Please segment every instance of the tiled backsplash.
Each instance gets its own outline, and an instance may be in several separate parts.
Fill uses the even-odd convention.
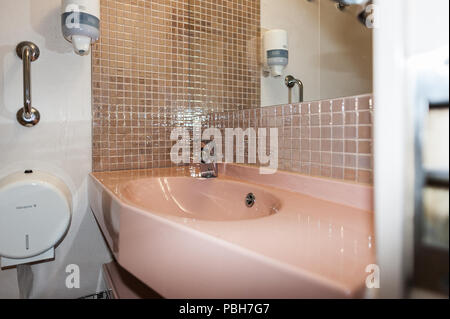
[[[191,127],[195,118],[203,118],[208,113],[252,108],[260,105],[260,70],[258,65],[260,30],[260,1],[224,0],[220,1],[210,0],[101,0],[101,40],[93,47],[92,70],[93,104],[93,171],[164,167],[172,165],[169,154],[172,143],[169,138],[171,129],[178,126]]]
[[[359,96],[287,105],[276,106],[211,114],[208,119],[210,126],[222,129],[229,128],[278,128],[279,140],[279,169],[284,170],[298,172],[303,174],[369,184],[373,183],[372,128],[373,100],[372,94]]]

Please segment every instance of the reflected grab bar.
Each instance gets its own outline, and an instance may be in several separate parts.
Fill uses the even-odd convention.
[[[32,42],[25,41],[18,44],[16,48],[16,52],[18,56],[22,59],[23,63],[23,94],[24,104],[22,108],[17,112],[16,116],[19,123],[24,126],[29,127],[35,126],[39,122],[40,118],[40,113],[36,109],[32,107],[31,94],[31,63],[39,58],[40,52],[39,48]]]
[[[299,101],[301,104],[304,100],[303,93],[304,87],[302,81],[293,77],[292,75],[288,75],[285,79],[285,84],[289,89],[289,99],[288,104],[294,103],[292,101],[292,88],[297,84],[299,87]]]

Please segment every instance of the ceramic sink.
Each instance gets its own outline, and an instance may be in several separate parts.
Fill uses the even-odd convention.
[[[184,167],[129,171],[97,172],[90,175],[89,194],[91,208],[111,250],[119,264],[162,296],[168,298],[352,298],[363,297],[365,293],[366,267],[375,263],[375,254],[371,186],[311,177],[281,171],[271,175],[261,175],[256,167],[228,164],[220,166],[218,178],[202,179],[196,167]],[[253,194],[254,201],[247,206],[248,194]]]

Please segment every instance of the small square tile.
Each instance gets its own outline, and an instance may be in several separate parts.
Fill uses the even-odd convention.
[[[356,171],[355,169],[351,169],[345,168],[344,171],[344,179],[348,181],[356,181],[357,178]]]
[[[372,184],[373,182],[373,175],[371,171],[362,170],[358,170],[357,175],[357,180],[359,183]]]

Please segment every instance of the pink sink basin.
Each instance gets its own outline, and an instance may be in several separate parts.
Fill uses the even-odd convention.
[[[220,221],[244,220],[265,217],[276,213],[281,207],[280,200],[268,192],[258,187],[243,183],[213,179],[195,179],[188,177],[163,177],[161,178],[151,178],[135,180],[127,183],[120,188],[121,196],[132,204],[151,212],[201,220]],[[250,201],[247,206],[247,197],[254,195],[254,204]]]
[[[260,298],[361,298],[366,292],[367,267],[376,263],[372,205],[373,187],[305,176],[281,171],[271,175],[259,175],[259,168],[228,164],[219,166],[219,179],[199,179],[198,168],[190,166],[129,171],[97,172],[92,174],[89,183],[90,206],[117,262],[124,268],[164,298]],[[246,207],[246,196],[252,192],[255,197],[254,206]]]

